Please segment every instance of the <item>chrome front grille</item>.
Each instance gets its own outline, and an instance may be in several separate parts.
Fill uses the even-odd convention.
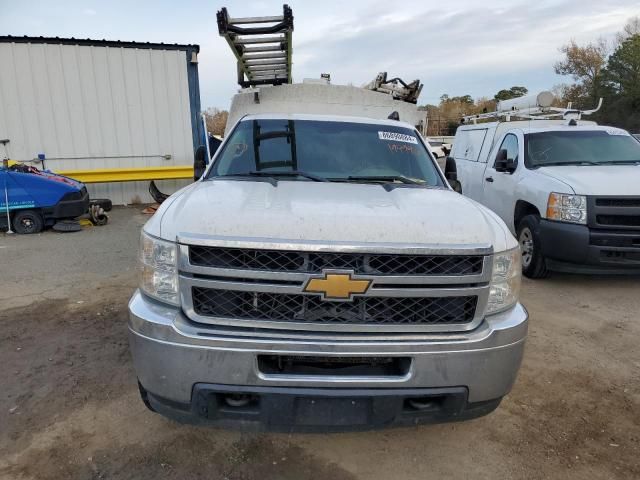
[[[314,252],[248,249],[200,246],[192,246],[189,251],[190,263],[198,266],[247,270],[258,270],[280,272],[292,272],[319,273],[326,269],[348,269],[357,274],[382,275],[469,275],[482,273],[483,255],[404,255],[348,253]]]
[[[195,237],[179,237],[179,276],[182,308],[189,319],[199,324],[210,324],[217,329],[231,327],[251,330],[252,334],[266,336],[275,329],[296,332],[368,333],[399,332],[463,332],[475,329],[482,320],[487,304],[492,265],[492,250],[490,246],[467,245],[462,247],[361,244],[351,245],[264,242],[242,239],[236,240]],[[366,280],[370,282],[368,289],[342,301],[325,299],[313,290],[305,290],[308,281],[336,273],[352,275],[354,280]]]
[[[408,297],[404,298],[384,297],[357,297],[351,302],[328,302],[312,295],[239,291],[193,287],[192,292],[194,310],[199,315],[214,317],[224,317],[258,321],[304,322],[341,324],[380,325],[423,325],[468,323],[473,321],[478,296],[427,297]]]

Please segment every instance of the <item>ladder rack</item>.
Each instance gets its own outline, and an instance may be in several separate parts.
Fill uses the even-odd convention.
[[[512,119],[533,120],[550,120],[555,119],[570,120],[581,120],[583,116],[587,116],[597,112],[602,106],[603,99],[600,98],[596,107],[590,110],[585,110],[573,109],[570,102],[567,108],[533,106],[529,108],[505,110],[464,116],[461,120],[462,125],[471,123],[476,124],[478,120],[490,120],[499,121],[503,119],[510,122]]]
[[[230,18],[226,8],[222,8],[217,14],[219,34],[225,38],[237,60],[238,84],[244,88],[260,85],[276,85],[292,82],[291,68],[292,48],[293,17],[292,10],[288,5],[283,5],[283,15],[277,16]]]

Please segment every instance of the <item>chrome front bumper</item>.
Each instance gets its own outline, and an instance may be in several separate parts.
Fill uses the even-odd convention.
[[[143,388],[154,396],[183,405],[191,403],[194,386],[202,384],[264,388],[275,387],[322,389],[389,389],[393,390],[456,387],[465,387],[468,392],[467,402],[474,403],[499,399],[509,392],[514,382],[522,359],[527,330],[528,314],[520,304],[507,311],[487,317],[471,332],[454,333],[384,334],[351,336],[274,334],[273,338],[257,337],[231,329],[219,330],[189,322],[180,309],[161,304],[136,291],[129,303],[129,336],[136,374]],[[411,358],[411,363],[406,375],[394,377],[357,376],[312,376],[265,374],[258,369],[258,354],[305,356],[399,356]]]

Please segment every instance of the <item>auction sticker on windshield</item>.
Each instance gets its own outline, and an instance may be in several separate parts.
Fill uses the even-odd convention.
[[[417,144],[418,142],[414,136],[395,132],[378,131],[378,135],[380,140],[384,140]]]

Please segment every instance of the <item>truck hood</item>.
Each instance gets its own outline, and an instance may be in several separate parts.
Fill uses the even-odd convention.
[[[568,185],[576,194],[589,195],[640,195],[640,166],[634,165],[585,166],[563,166],[541,167],[537,171],[554,178]]]
[[[513,247],[517,244],[502,221],[479,204],[450,190],[400,187],[387,192],[380,184],[324,183],[304,181],[279,181],[276,187],[265,181],[213,180],[197,182],[176,193],[165,202],[145,227],[146,232],[174,242],[179,236],[190,235],[223,237],[229,239],[311,242],[410,244],[449,247],[475,245],[493,246],[495,252]]]

